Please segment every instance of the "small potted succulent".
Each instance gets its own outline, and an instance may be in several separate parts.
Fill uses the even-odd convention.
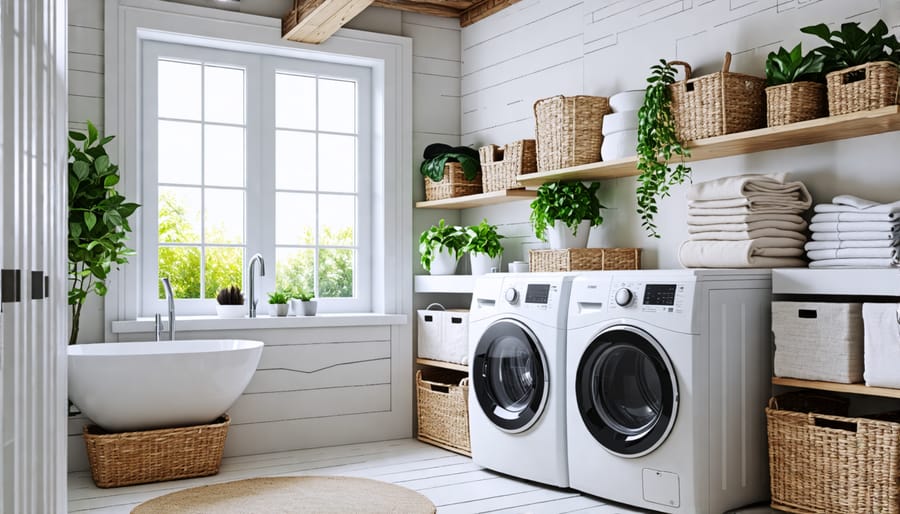
[[[287,293],[281,290],[276,290],[276,291],[268,293],[269,313],[272,317],[278,316],[279,317],[287,316],[288,310],[288,302],[290,298]]]
[[[599,201],[596,194],[600,186],[600,182],[594,182],[589,185],[576,181],[574,182],[552,182],[543,184],[538,188],[536,199],[532,202],[530,219],[536,236],[541,241],[549,241],[551,249],[583,248],[587,246],[590,228],[602,224],[603,218],[600,214],[600,209],[606,208]]]
[[[314,298],[312,293],[309,293],[302,289],[299,289],[293,293],[291,302],[295,317],[301,315],[306,316],[315,316],[317,311],[317,302]]]
[[[466,243],[462,250],[469,253],[472,275],[481,275],[491,272],[492,268],[499,271],[501,266],[501,257],[503,250],[500,240],[506,237],[499,234],[496,226],[488,224],[485,218],[477,225],[466,227],[465,232]]]
[[[455,274],[457,263],[462,250],[466,243],[465,235],[461,227],[446,225],[445,220],[441,219],[438,225],[431,227],[421,234],[419,241],[419,249],[422,267],[432,275],[451,275]]]
[[[790,52],[781,46],[777,52],[770,52],[765,63],[766,79],[767,126],[777,126],[826,116],[826,97],[822,74],[825,62],[824,56],[815,52],[810,52],[804,55],[800,44],[797,44]]]
[[[217,303],[216,307],[217,315],[222,318],[241,318],[246,314],[246,310],[244,306],[244,297],[240,288],[234,285],[231,285],[220,290],[217,295]]]

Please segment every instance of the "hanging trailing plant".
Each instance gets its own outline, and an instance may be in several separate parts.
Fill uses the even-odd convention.
[[[678,138],[675,127],[675,120],[671,108],[671,96],[669,86],[675,82],[676,70],[664,60],[660,60],[660,64],[652,66],[644,101],[638,113],[639,120],[637,153],[638,159],[637,168],[640,172],[638,177],[637,200],[637,210],[642,220],[642,227],[649,232],[652,237],[660,238],[653,220],[658,211],[657,200],[669,196],[670,187],[682,183],[690,177],[691,168],[685,165],[685,159],[691,155]],[[672,167],[669,160],[676,156],[680,161]]]

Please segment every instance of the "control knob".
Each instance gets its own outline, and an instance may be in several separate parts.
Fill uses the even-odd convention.
[[[513,304],[517,303],[519,296],[518,291],[514,288],[508,288],[505,293],[505,298],[508,303]]]
[[[622,307],[627,306],[632,303],[634,296],[633,292],[627,288],[624,287],[617,290],[615,294],[615,300],[616,304]]]

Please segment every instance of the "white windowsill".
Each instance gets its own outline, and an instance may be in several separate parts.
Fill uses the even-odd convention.
[[[267,315],[260,315],[256,318],[220,318],[216,316],[176,316],[176,332],[187,331],[207,331],[306,328],[322,328],[364,326],[405,325],[409,322],[406,314],[351,313],[343,314],[318,314],[314,316],[303,316],[271,317]],[[154,320],[150,318],[140,318],[136,320],[112,321],[112,333],[151,333],[155,331]],[[163,326],[167,327],[167,319],[163,315]]]

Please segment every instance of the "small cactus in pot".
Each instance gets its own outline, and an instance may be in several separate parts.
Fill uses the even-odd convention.
[[[234,285],[231,285],[220,290],[216,296],[217,303],[216,308],[218,316],[224,318],[238,318],[243,317],[245,313],[244,305],[244,296],[240,288]]]

